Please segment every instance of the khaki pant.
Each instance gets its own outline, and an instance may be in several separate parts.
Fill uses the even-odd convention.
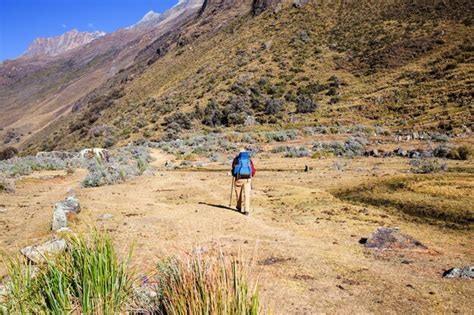
[[[235,186],[235,191],[237,198],[237,209],[242,211],[249,212],[250,210],[251,185],[251,179],[237,179],[236,178],[234,188]],[[244,198],[244,207],[242,207],[242,202]]]

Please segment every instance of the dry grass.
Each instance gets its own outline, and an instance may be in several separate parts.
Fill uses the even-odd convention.
[[[455,228],[472,229],[474,221],[474,212],[472,208],[472,192],[474,188],[474,181],[471,175],[466,173],[433,175],[401,176],[388,179],[379,180],[353,188],[338,191],[334,194],[341,199],[385,208],[397,213],[406,214],[420,222],[436,223]]]

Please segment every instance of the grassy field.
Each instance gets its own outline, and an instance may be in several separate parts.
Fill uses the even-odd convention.
[[[335,192],[335,196],[341,199],[384,208],[395,213],[406,214],[408,219],[413,219],[421,223],[426,222],[440,224],[445,226],[472,230],[474,222],[474,210],[472,206],[472,192],[474,188],[474,180],[471,173],[456,173],[452,172],[446,174],[424,175],[408,175],[374,181],[370,183],[348,189]]]

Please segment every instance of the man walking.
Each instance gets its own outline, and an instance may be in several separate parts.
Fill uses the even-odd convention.
[[[256,170],[251,160],[248,152],[244,150],[241,150],[238,156],[233,160],[232,167],[232,171],[234,187],[237,198],[237,210],[241,211],[243,214],[248,215],[250,210],[251,182],[253,176],[255,176]]]

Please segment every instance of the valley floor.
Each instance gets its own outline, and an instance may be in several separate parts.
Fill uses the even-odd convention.
[[[472,280],[450,280],[441,278],[443,271],[456,266],[474,265],[474,235],[471,229],[450,229],[440,225],[426,224],[377,207],[351,204],[336,198],[332,192],[400,174],[406,174],[409,167],[406,158],[361,158],[350,160],[333,158],[317,160],[307,158],[287,159],[263,155],[254,161],[258,170],[253,185],[253,208],[249,216],[244,216],[228,208],[231,178],[225,165],[211,165],[208,170],[165,170],[163,166],[168,157],[154,150],[155,166],[159,169],[154,176],[143,176],[119,185],[88,189],[80,189],[80,182],[87,172],[79,169],[70,176],[63,172],[39,172],[18,181],[15,194],[0,194],[0,226],[0,248],[11,254],[24,246],[51,238],[50,226],[53,204],[65,197],[72,188],[82,205],[82,211],[71,227],[75,231],[87,231],[96,226],[107,228],[124,254],[134,244],[133,264],[137,267],[138,276],[151,272],[158,256],[177,254],[184,255],[196,248],[210,254],[220,251],[231,254],[238,254],[253,260],[253,270],[258,277],[264,303],[276,314],[355,313],[471,313],[474,309],[474,288]],[[379,226],[400,227],[402,232],[413,236],[429,248],[429,252],[379,252],[369,251],[359,244],[359,238],[368,237]],[[458,166],[473,167],[472,162],[459,162]],[[305,164],[310,167],[310,172],[303,172]],[[472,176],[467,188],[472,192]]]

